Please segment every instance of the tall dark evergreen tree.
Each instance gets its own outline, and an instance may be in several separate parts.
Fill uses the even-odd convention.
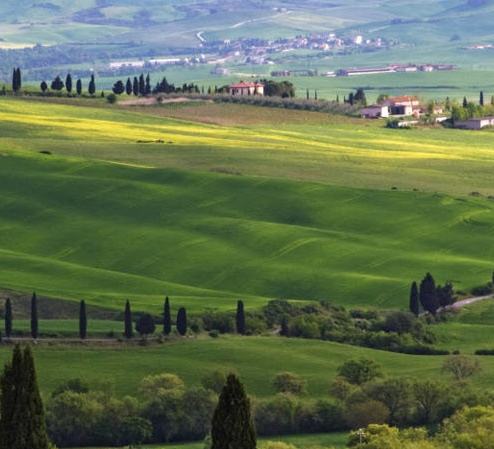
[[[77,95],[81,95],[82,93],[82,80],[80,79],[79,78],[76,82],[76,91]]]
[[[81,299],[80,303],[79,318],[79,336],[82,341],[86,338],[87,330],[87,319],[85,301]]]
[[[43,93],[47,90],[48,86],[46,82],[46,81],[43,80],[40,84],[40,88]]]
[[[439,306],[439,302],[434,279],[430,273],[427,273],[423,280],[421,282],[419,292],[419,300],[424,310],[425,310],[434,315],[435,315]]]
[[[38,320],[37,303],[37,299],[36,294],[34,291],[31,300],[31,335],[33,339],[37,339],[38,337]]]
[[[58,75],[52,82],[51,85],[51,89],[58,91],[62,90],[64,86],[64,83]]]
[[[177,316],[176,325],[178,333],[183,336],[186,334],[187,330],[187,320],[186,311],[185,307],[180,307],[178,311]]]
[[[33,355],[29,345],[22,350],[18,344],[13,349],[12,361],[6,364],[0,380],[1,399],[0,406],[0,449],[47,449],[51,447],[46,431],[44,408],[37,383]]]
[[[149,73],[148,73],[145,80],[145,95],[147,95],[151,94],[151,90],[150,77]]]
[[[463,108],[467,108],[468,104],[467,98],[465,97],[464,96],[462,104]]]
[[[482,106],[484,106],[484,96],[483,91],[480,91],[479,100],[479,104]]]
[[[12,318],[13,320],[12,311],[12,307],[10,298],[7,298],[5,304],[5,334],[7,338],[10,338],[12,333]]]
[[[65,85],[66,91],[70,94],[72,91],[72,86],[73,88],[72,82],[72,78],[69,72],[66,77]]]
[[[130,77],[127,79],[126,86],[126,93],[127,95],[131,95],[132,93],[132,83]]]
[[[448,281],[444,286],[438,285],[436,288],[436,290],[439,306],[444,307],[454,304],[455,300],[456,300],[452,283]]]
[[[12,74],[12,88],[14,92],[18,92],[22,86],[21,77],[21,73],[20,68],[14,68]]]
[[[144,75],[142,74],[140,74],[139,79],[139,94],[140,96],[144,96],[146,92],[145,87],[145,82]]]
[[[417,283],[414,280],[411,286],[410,295],[409,307],[411,312],[417,317],[419,314],[419,295]]]
[[[133,92],[134,96],[138,96],[139,94],[139,82],[137,77],[134,77],[133,84]]]
[[[94,95],[96,90],[94,75],[93,73],[91,76],[91,78],[88,87],[88,92],[90,95]]]
[[[256,449],[256,433],[251,415],[250,402],[238,377],[233,374],[229,374],[225,384],[219,397],[218,403],[214,412],[212,420],[211,434],[212,442],[211,449]]]
[[[125,87],[122,81],[120,80],[119,80],[115,82],[113,87],[112,88],[113,93],[117,95],[121,95],[124,91],[125,93]]]
[[[140,316],[136,323],[136,329],[138,333],[142,336],[147,336],[145,335],[153,334],[155,330],[155,321],[153,317],[149,314],[145,313]]]
[[[124,318],[125,323],[124,332],[124,336],[129,339],[133,337],[133,333],[132,318],[130,304],[129,300],[126,301],[126,302]]]
[[[163,330],[164,335],[169,335],[171,331],[171,317],[169,300],[168,295],[165,299],[164,308]]]
[[[236,320],[236,327],[237,333],[242,334],[240,335],[245,335],[246,331],[245,318],[244,306],[243,301],[239,300],[237,303]]]

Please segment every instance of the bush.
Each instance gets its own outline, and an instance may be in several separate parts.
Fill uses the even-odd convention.
[[[110,104],[115,104],[117,101],[117,97],[114,93],[110,93],[107,97],[107,102]]]
[[[290,393],[295,394],[306,393],[306,381],[296,374],[291,372],[282,372],[277,374],[273,380],[273,385],[277,393]]]

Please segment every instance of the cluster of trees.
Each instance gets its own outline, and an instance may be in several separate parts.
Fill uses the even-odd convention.
[[[454,292],[452,283],[448,281],[444,286],[440,285],[436,286],[433,276],[428,272],[422,280],[419,288],[414,280],[411,286],[409,306],[410,310],[415,316],[419,316],[421,309],[433,315],[436,315],[439,309],[446,307],[455,303],[456,299]]]
[[[67,382],[55,390],[46,402],[48,433],[53,442],[64,447],[93,445],[97,446],[201,440],[214,441],[210,447],[229,447],[213,444],[222,435],[232,441],[240,434],[245,442],[255,439],[252,422],[259,436],[340,431],[362,428],[372,424],[389,425],[404,427],[436,424],[451,416],[464,406],[489,406],[494,399],[490,393],[479,392],[469,387],[465,380],[480,370],[478,362],[460,354],[444,359],[442,373],[451,374],[455,382],[447,382],[445,376],[434,379],[413,379],[386,377],[381,366],[370,359],[349,360],[338,368],[338,376],[328,387],[329,395],[310,400],[306,396],[307,382],[295,373],[287,372],[277,373],[272,380],[274,396],[265,399],[247,398],[237,376],[217,370],[204,373],[200,386],[187,388],[182,380],[174,374],[164,373],[145,377],[140,384],[137,398],[128,396],[122,399],[115,398],[109,385],[102,391],[90,391],[86,382],[76,379]],[[244,423],[240,428],[238,422]]]
[[[317,303],[295,304],[285,300],[273,300],[261,309],[245,311],[243,301],[239,300],[235,311],[221,311],[214,309],[207,309],[199,315],[189,318],[185,307],[180,307],[174,320],[171,315],[169,298],[165,297],[163,313],[158,316],[140,312],[133,318],[130,301],[126,300],[122,335],[128,339],[133,338],[136,332],[143,338],[155,334],[157,325],[161,326],[161,335],[168,336],[173,332],[180,336],[185,336],[188,332],[196,333],[207,332],[212,337],[227,333],[237,333],[243,335],[255,335],[273,331],[284,337],[328,340],[377,349],[420,354],[445,353],[447,351],[435,351],[430,346],[435,340],[433,333],[425,326],[424,321],[407,312],[396,310],[386,311],[354,309],[348,312],[343,306],[332,306],[327,300]],[[31,299],[31,337],[36,340],[39,334],[38,323],[37,299],[35,291]],[[82,341],[87,338],[87,315],[85,302],[80,300],[79,311],[79,336]],[[10,339],[13,335],[13,318],[11,301],[8,297],[5,302],[5,336]],[[429,290],[421,286],[424,298]],[[447,287],[437,287],[434,291],[440,292]],[[424,280],[423,285],[429,285]]]
[[[349,436],[347,445],[350,447],[357,446],[362,449],[389,448],[399,447],[421,449],[438,449],[447,448],[454,449],[475,448],[492,448],[492,436],[490,430],[494,425],[494,406],[466,406],[462,408],[449,418],[445,419],[435,435],[431,436],[425,427],[400,429],[386,425],[373,424],[352,432]]]
[[[127,396],[121,399],[115,397],[109,385],[102,391],[91,391],[85,381],[80,379],[70,380],[58,387],[46,401],[46,418],[48,435],[55,444],[62,447],[83,446],[122,446],[132,444],[203,440],[210,432],[213,442],[224,439],[233,441],[237,438],[248,438],[250,441],[256,437],[251,416],[251,405],[237,376],[220,371],[212,371],[205,374],[201,381],[202,386],[187,388],[181,378],[174,374],[164,373],[148,376],[142,379],[139,387],[138,398]],[[246,447],[241,444],[233,447]]]
[[[68,73],[65,78],[65,83],[60,76],[56,76],[52,82],[51,80],[50,88],[54,91],[60,92],[65,88],[68,95],[72,94],[73,88],[73,84],[72,77],[70,73]],[[95,81],[94,74],[92,74],[88,85],[88,92],[90,95],[94,95],[96,91],[96,86]],[[81,95],[83,87],[82,86],[82,81],[79,77],[76,82],[75,87],[75,91],[77,95]],[[40,88],[43,93],[46,93],[48,86],[47,82],[44,79],[40,84]]]
[[[446,104],[446,108],[451,110],[451,119],[453,123],[458,120],[464,120],[475,117],[489,116],[494,115],[494,96],[491,95],[490,102],[485,102],[483,91],[480,91],[478,104],[472,101],[468,101],[466,97],[464,97],[462,103],[450,105],[448,98]]]
[[[33,355],[29,345],[23,349],[17,344],[13,351],[11,362],[6,363],[0,379],[0,447],[11,449],[52,449],[52,442],[65,447],[96,445],[131,446],[145,442],[160,442],[203,439],[210,432],[210,447],[216,449],[231,447],[242,449],[256,449],[256,434],[251,416],[251,406],[240,381],[235,374],[211,373],[203,378],[204,387],[185,389],[184,383],[178,376],[166,373],[144,377],[139,390],[141,402],[131,397],[126,397],[122,400],[116,399],[108,388],[101,392],[90,392],[86,383],[80,379],[71,380],[59,386],[47,401],[46,414],[37,383]]]

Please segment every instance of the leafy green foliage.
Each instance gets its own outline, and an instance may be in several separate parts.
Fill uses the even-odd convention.
[[[339,367],[338,374],[346,379],[353,384],[360,385],[382,376],[383,375],[382,367],[374,361],[369,359],[362,359],[358,360],[349,360]]]

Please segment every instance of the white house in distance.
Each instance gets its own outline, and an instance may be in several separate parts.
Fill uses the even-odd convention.
[[[255,95],[264,96],[264,84],[257,82],[250,82],[240,81],[239,83],[233,84],[228,86],[229,91],[230,95],[238,95],[242,96]]]
[[[384,100],[381,103],[362,108],[361,113],[361,118],[386,118],[392,116],[418,116],[420,112],[421,108],[418,98],[411,96],[400,96],[396,97],[391,97]]]

